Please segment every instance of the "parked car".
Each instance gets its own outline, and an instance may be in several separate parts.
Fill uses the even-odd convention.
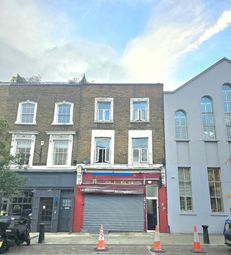
[[[229,219],[225,221],[224,230],[224,232],[225,244],[231,247],[231,219],[230,221]]]

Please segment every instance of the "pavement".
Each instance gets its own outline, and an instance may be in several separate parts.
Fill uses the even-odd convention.
[[[43,244],[56,245],[75,245],[79,244],[84,245],[84,244],[93,245],[97,245],[99,236],[99,234],[95,234],[82,232],[80,233],[69,233],[59,232],[57,233],[45,233],[44,241]],[[154,232],[143,233],[141,232],[111,232],[107,233],[104,233],[104,237],[106,245],[118,245],[116,244],[125,245],[152,245],[154,241]],[[194,238],[193,234],[176,234],[172,233],[170,234],[164,233],[160,233],[160,239],[161,245],[193,245]],[[209,234],[210,245],[224,245],[224,238],[222,234]],[[38,244],[38,239],[39,233],[31,233],[31,244]],[[199,239],[202,245],[203,243],[203,236],[199,233]]]

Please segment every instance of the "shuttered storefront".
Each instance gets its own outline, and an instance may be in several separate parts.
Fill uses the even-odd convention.
[[[84,213],[84,217],[83,230],[90,232],[94,231],[99,231],[100,224],[103,224],[106,231],[144,231],[144,199],[143,195],[106,195],[102,194],[98,195],[92,194],[85,194]]]

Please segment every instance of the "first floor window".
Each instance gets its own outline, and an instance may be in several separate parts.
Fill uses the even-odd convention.
[[[133,162],[145,163],[148,162],[148,138],[132,138],[132,148]]]
[[[48,157],[47,164],[51,166],[70,166],[71,164],[72,150],[73,139],[73,135],[65,134],[55,135],[57,134],[51,134],[50,136],[48,153]]]
[[[98,163],[109,163],[110,159],[110,143],[111,139],[109,138],[105,138],[97,137],[99,138],[95,138],[95,162]]]
[[[27,165],[29,164],[30,155],[31,147],[31,140],[21,139],[17,139],[16,142],[16,156],[19,163]]]
[[[193,210],[192,195],[192,188],[191,177],[191,173],[190,168],[180,167],[179,169],[178,167],[179,185],[180,204],[180,210],[183,211],[191,211]]]
[[[103,130],[97,129],[99,130],[92,130],[91,149],[91,158],[90,160],[91,164],[114,164],[114,138],[115,134],[114,130]]]
[[[153,164],[152,145],[152,130],[129,130],[128,133],[128,164],[137,165],[143,166],[149,164]]]
[[[30,167],[33,163],[33,158],[35,142],[35,134],[21,133],[23,132],[19,133],[15,133],[12,135],[11,150],[11,154],[16,157],[16,163],[18,163],[22,165],[30,165]]]
[[[210,200],[211,208],[212,212],[223,212],[224,210],[223,201],[221,184],[220,175],[220,170],[217,168],[208,168],[208,178],[209,186]]]
[[[53,158],[53,165],[65,165],[67,164],[68,150],[68,140],[56,140],[54,141]]]

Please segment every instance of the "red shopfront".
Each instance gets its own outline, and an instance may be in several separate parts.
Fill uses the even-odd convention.
[[[82,178],[82,184],[76,187],[75,204],[73,228],[74,233],[82,231],[93,232],[98,231],[100,224],[103,224],[106,231],[154,231],[155,225],[159,224],[160,232],[168,232],[167,215],[166,187],[160,185],[160,172],[152,173],[123,173],[95,171],[96,172],[84,172]]]

